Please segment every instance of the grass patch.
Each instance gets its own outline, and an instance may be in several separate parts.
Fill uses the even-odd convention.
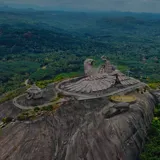
[[[45,113],[50,112],[54,112],[61,106],[58,104],[53,104],[55,105],[51,105],[40,108],[38,107],[33,108],[35,109],[25,111],[21,113],[17,116],[17,120],[22,121],[29,120],[33,120],[39,116],[44,114]]]
[[[26,91],[27,87],[22,87],[24,88],[20,88],[13,91],[11,91],[5,94],[0,100],[0,104],[5,102],[6,101],[10,100],[22,94]]]
[[[48,84],[57,82],[67,79],[76,77],[82,74],[79,72],[72,72],[70,73],[63,73],[59,74],[53,79],[40,81],[36,82],[36,85],[41,88],[45,88]]]
[[[160,89],[160,82],[155,82],[157,83],[149,83],[148,86],[153,89]]]
[[[116,102],[126,102],[130,103],[136,101],[136,97],[132,96],[128,96],[124,95],[124,96],[115,95],[110,97],[111,101]]]
[[[12,117],[6,117],[2,119],[2,122],[6,124],[11,122],[13,119]]]

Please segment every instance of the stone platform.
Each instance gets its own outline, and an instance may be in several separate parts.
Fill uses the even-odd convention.
[[[35,109],[33,108],[38,107],[40,108],[46,106],[52,105],[54,103],[50,101],[54,100],[57,96],[57,94],[54,88],[54,84],[53,84],[48,87],[44,89],[43,90],[43,97],[36,99],[27,99],[27,93],[24,94],[17,97],[13,99],[13,104],[17,107],[21,109],[26,109],[24,110],[31,109]]]

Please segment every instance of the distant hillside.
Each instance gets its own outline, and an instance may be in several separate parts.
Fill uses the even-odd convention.
[[[37,25],[29,25],[21,23],[19,24],[14,26],[8,25],[0,25],[0,56],[3,56],[9,54],[30,53],[41,53],[54,51],[63,50],[63,51],[70,50],[75,50],[79,48],[88,48],[94,46],[94,45],[98,47],[98,46],[102,47],[105,45],[91,41],[89,42],[85,39],[68,33],[63,30],[55,28],[52,27],[52,31],[51,29],[45,29],[45,26],[41,25],[40,27]]]
[[[17,88],[22,85],[25,80],[29,78],[33,79],[36,81],[52,79],[62,73],[79,72],[83,72],[83,61],[87,58],[99,59],[102,55],[106,55],[114,64],[124,72],[130,70],[131,75],[146,82],[157,82],[160,78],[160,29],[160,14],[143,14],[119,12],[94,13],[49,11],[32,11],[26,10],[24,11],[0,11],[0,74],[0,94]]]
[[[75,36],[75,38],[71,35],[66,34],[55,31],[51,31],[45,30],[41,28],[35,28],[26,25],[20,24],[20,25],[12,27],[11,25],[1,25],[0,28],[0,56],[8,54],[13,53],[29,52],[34,53],[49,52],[55,50],[66,50],[72,48],[76,48],[77,44],[81,43]]]

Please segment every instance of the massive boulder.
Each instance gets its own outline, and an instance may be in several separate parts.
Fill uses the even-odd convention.
[[[153,113],[156,102],[154,96],[148,92],[143,94],[135,93],[137,100],[134,104],[130,104],[118,105],[111,102],[106,97],[97,99],[79,101],[75,100],[62,105],[55,113],[48,112],[47,114],[32,121],[17,122],[12,122],[2,129],[2,134],[0,138],[0,160],[72,160],[136,160],[145,142],[145,138],[147,134],[147,130],[150,126],[153,117]]]

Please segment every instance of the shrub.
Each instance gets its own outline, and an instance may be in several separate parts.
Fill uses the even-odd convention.
[[[64,94],[60,92],[57,94],[58,98],[63,98],[64,96]]]
[[[160,105],[157,105],[155,111],[155,116],[152,122],[152,125],[148,132],[148,139],[146,144],[144,148],[144,152],[140,155],[140,160],[159,160],[160,154]]]
[[[11,117],[5,117],[7,118],[3,118],[2,121],[4,123],[9,123],[14,119]]]
[[[20,115],[19,114],[17,118],[19,121],[23,121],[27,119],[25,115],[21,114]]]
[[[154,115],[157,117],[160,117],[160,109],[156,108],[155,109]]]
[[[148,84],[150,88],[155,89],[159,88],[160,87],[160,83],[150,83]]]
[[[37,112],[41,109],[39,107],[35,107],[34,110],[36,112]]]
[[[53,107],[51,106],[44,106],[46,107],[42,107],[41,110],[44,111],[52,111],[53,109]]]
[[[6,101],[13,99],[13,98],[18,96],[26,91],[26,87],[23,87],[16,90],[12,91],[11,91],[7,93],[1,98],[0,99],[0,104],[5,102]]]

